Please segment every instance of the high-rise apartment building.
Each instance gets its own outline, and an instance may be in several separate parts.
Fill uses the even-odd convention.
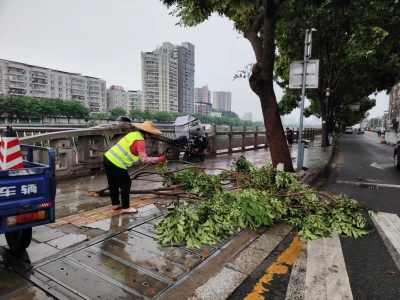
[[[195,108],[194,101],[194,45],[187,42],[180,46],[165,42],[163,45],[152,52],[142,52],[142,80],[144,110],[194,113]]]
[[[148,110],[153,112],[160,111],[178,112],[178,49],[174,47],[171,43],[163,43],[163,46],[151,52],[141,52],[142,64],[142,86],[143,94],[144,110]]]
[[[242,120],[248,121],[252,121],[253,119],[253,113],[249,112],[245,112],[243,117]]]
[[[212,106],[211,99],[211,91],[209,90],[207,85],[204,86],[200,88],[195,88],[194,99],[195,97],[195,113],[196,113],[204,115],[211,115]]]
[[[112,85],[107,91],[107,101],[108,109],[118,108],[116,107],[123,108],[127,114],[132,110],[143,110],[142,92],[140,91],[131,90],[125,91],[123,87],[121,86]]]
[[[180,46],[175,46],[178,50],[178,111],[191,114],[195,112],[194,80],[195,68],[195,49],[193,44],[187,42],[183,42]]]
[[[127,113],[128,112],[131,110],[144,110],[144,106],[142,94],[143,94],[142,91],[138,90],[139,91],[132,90],[128,90],[128,99],[129,97]]]
[[[231,92],[217,91],[218,92],[213,92],[212,107],[213,108],[217,110],[220,110],[231,111]]]
[[[88,76],[84,76],[79,73],[71,73],[17,62],[0,59],[0,94],[19,95],[23,95],[38,98],[60,98],[66,100],[74,99],[79,101],[87,107],[94,113],[99,112],[104,112],[107,110],[106,89],[106,81],[98,78]]]
[[[127,93],[122,86],[111,85],[109,89],[107,89],[107,103],[108,109],[122,108],[126,111],[128,112],[127,107],[128,109],[128,100],[129,98]]]

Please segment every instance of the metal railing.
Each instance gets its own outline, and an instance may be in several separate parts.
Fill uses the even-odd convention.
[[[56,153],[56,176],[60,178],[87,174],[101,170],[103,166],[102,161],[103,154],[120,140],[125,134],[136,130],[131,123],[119,122],[112,122],[89,128],[59,127],[26,127],[12,126],[19,138],[21,144],[44,146],[53,148]],[[242,127],[233,129],[232,126],[220,127],[213,125],[207,133],[208,145],[206,155],[217,155],[226,153],[252,150],[269,147],[265,129],[256,127],[250,128]],[[174,126],[170,124],[157,124],[156,127],[163,132],[163,136],[158,138],[147,141],[147,154],[151,156],[164,155],[169,148],[168,159],[179,159],[179,147],[174,142],[175,137]],[[305,129],[302,136],[306,139],[313,139],[315,135],[320,133],[315,129]],[[47,163],[47,157],[41,157],[39,151],[34,158],[34,162]],[[294,131],[294,141],[297,141],[298,131]],[[0,127],[1,132],[7,127]]]

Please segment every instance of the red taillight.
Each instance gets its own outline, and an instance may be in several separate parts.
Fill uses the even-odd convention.
[[[22,215],[17,215],[17,224],[21,224],[29,222],[36,221],[38,219],[38,215],[37,212],[29,212],[31,213],[20,214]]]

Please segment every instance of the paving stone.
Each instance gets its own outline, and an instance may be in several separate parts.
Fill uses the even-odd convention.
[[[79,234],[75,234],[71,233],[56,239],[49,241],[48,244],[58,249],[63,249],[71,246],[86,240],[88,240],[88,239],[87,235]]]
[[[110,222],[107,222],[107,219],[105,219],[103,220],[90,223],[84,225],[84,227],[100,229],[105,231],[109,231],[110,229]]]
[[[55,229],[53,229],[47,226],[44,225],[42,226],[35,227],[32,229],[33,231],[32,235],[33,239],[34,239],[40,243],[49,241],[60,237],[65,235],[64,233]]]
[[[59,252],[59,250],[45,243],[41,243],[27,248],[26,250],[30,259],[31,263],[34,263],[50,256],[58,252]]]
[[[68,222],[61,219],[60,219],[58,220],[57,220],[53,223],[46,224],[46,226],[50,228],[54,228],[65,224],[68,224]]]

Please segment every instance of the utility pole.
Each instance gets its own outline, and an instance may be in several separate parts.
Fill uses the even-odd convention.
[[[313,31],[317,30],[313,28],[314,29],[307,29],[305,36],[305,45],[304,52],[302,82],[302,90],[300,110],[300,116],[299,133],[298,144],[297,167],[297,172],[301,171],[303,167],[304,147],[302,142],[303,134],[302,135],[303,127],[303,116],[305,96],[306,84],[307,67],[308,61],[311,56],[312,34]]]

